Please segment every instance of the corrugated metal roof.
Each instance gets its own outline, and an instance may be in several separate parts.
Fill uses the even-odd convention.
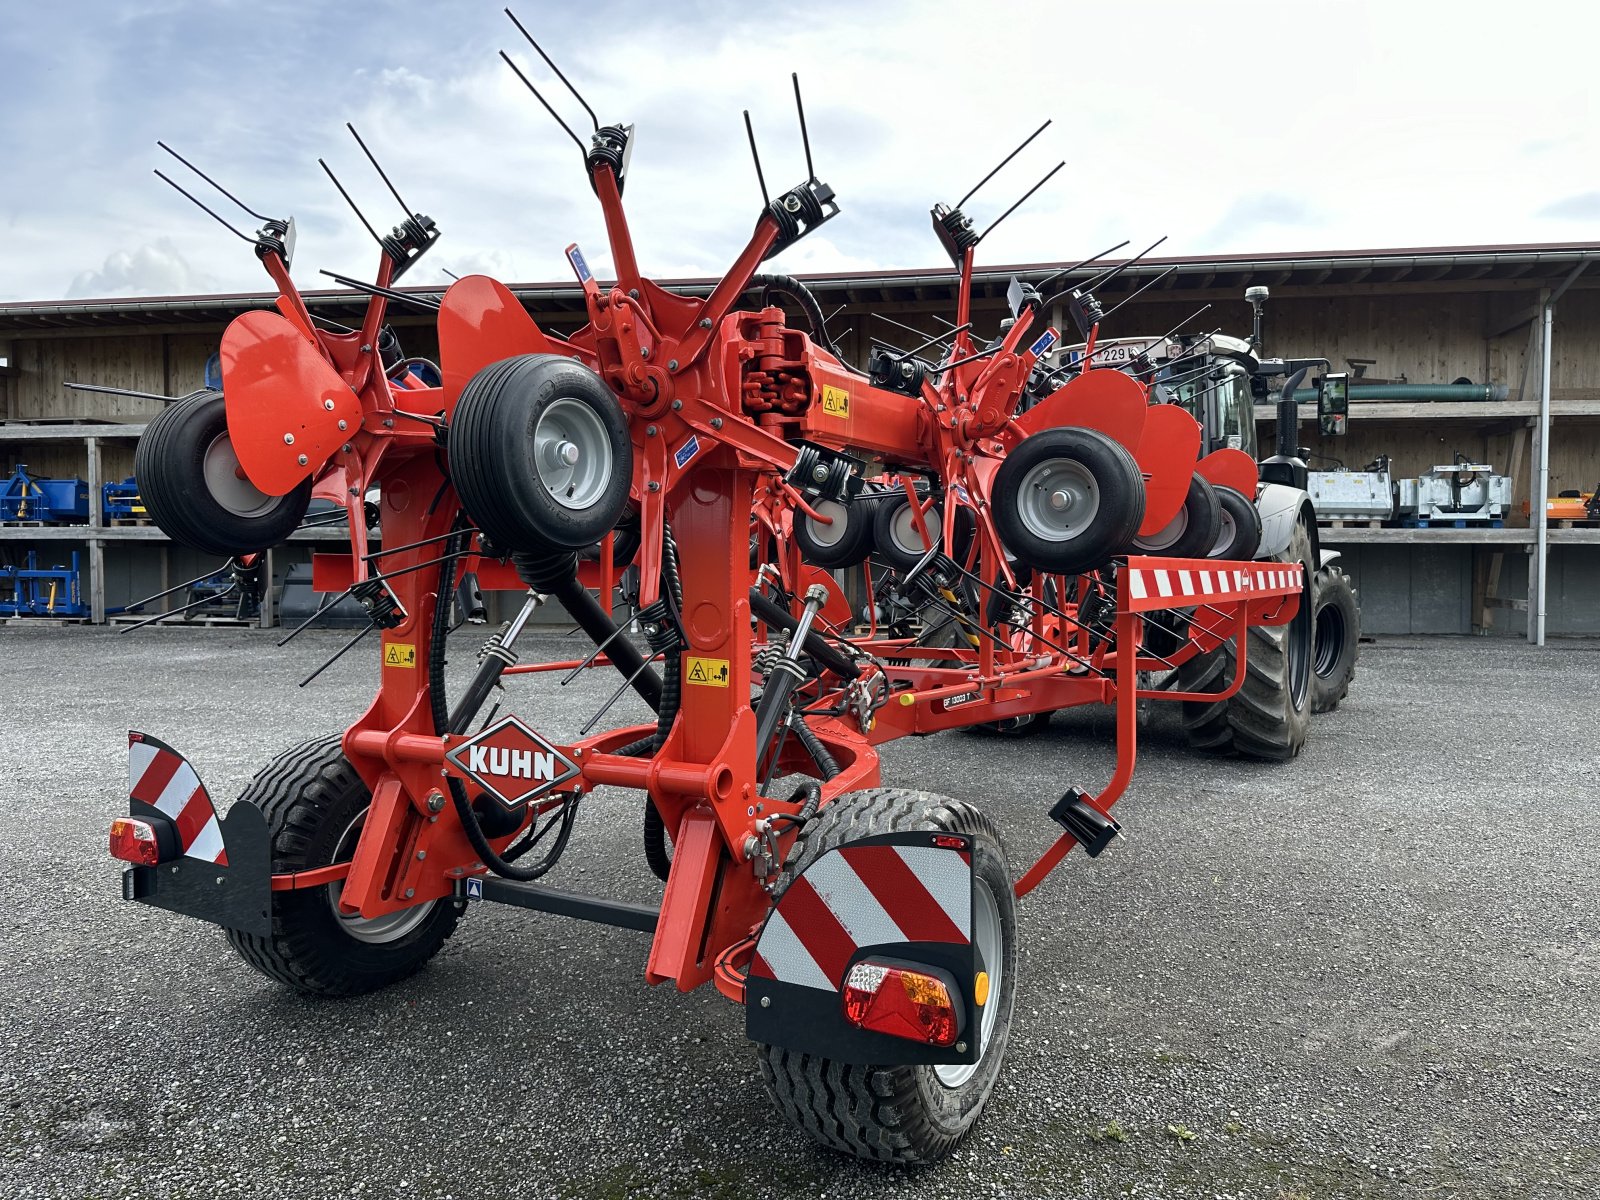
[[[1134,264],[1108,286],[1096,289],[1107,303],[1156,275],[1172,270],[1153,290],[1158,293],[1241,287],[1252,284],[1324,287],[1331,291],[1358,284],[1425,283],[1447,292],[1454,283],[1503,281],[1515,288],[1531,288],[1562,277],[1580,264],[1600,259],[1600,246],[1584,242],[1418,248],[1149,257]],[[265,292],[201,296],[120,298],[0,304],[0,332],[222,323],[243,311],[272,305],[276,295]],[[948,267],[801,275],[822,298],[865,305],[893,301],[939,301],[953,298],[957,275]],[[975,290],[981,298],[1001,298],[1011,277],[1037,282],[1071,263],[1040,263],[982,267],[975,274]],[[580,313],[583,307],[581,288],[564,282],[508,285],[526,304],[545,311]],[[340,289],[303,292],[309,309],[334,321],[359,316],[366,302],[362,294]],[[658,279],[660,285],[689,294],[708,292],[717,280],[706,278]],[[1107,258],[1074,274],[1083,279],[1121,261]],[[437,298],[441,287],[398,289]]]

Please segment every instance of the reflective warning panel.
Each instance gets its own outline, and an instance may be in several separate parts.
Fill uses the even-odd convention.
[[[514,808],[556,788],[581,774],[579,767],[561,751],[515,717],[508,715],[446,754],[446,760],[507,808]]]

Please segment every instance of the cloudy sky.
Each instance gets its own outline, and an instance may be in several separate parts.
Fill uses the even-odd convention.
[[[1069,165],[982,246],[989,264],[1081,258],[1126,237],[1141,245],[1165,233],[1175,254],[1600,239],[1600,139],[1590,109],[1600,12],[1586,5],[1528,0],[1519,5],[1413,0],[1092,4],[849,0],[761,6],[731,1],[520,0],[514,8],[606,121],[638,125],[627,196],[642,267],[658,277],[719,274],[745,241],[760,204],[739,114],[750,108],[774,192],[805,175],[787,73],[801,72],[819,175],[837,190],[844,214],[774,263],[789,272],[939,265],[926,210],[957,198],[1046,116],[1055,124],[967,206],[981,228],[1061,158]],[[376,252],[315,163],[323,154],[382,230],[400,215],[341,125],[353,121],[412,204],[437,219],[445,237],[407,282],[481,271],[518,283],[568,278],[562,247],[576,239],[605,274],[604,230],[574,147],[494,53],[507,48],[577,128],[583,115],[491,0],[95,0],[26,5],[17,0],[0,29],[0,104],[5,150],[0,185],[0,301],[257,290],[267,283],[249,249],[154,178],[162,137],[260,211],[297,217],[301,286],[319,286],[318,267],[371,276]]]

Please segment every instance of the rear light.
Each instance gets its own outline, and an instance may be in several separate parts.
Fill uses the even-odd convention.
[[[150,822],[129,817],[115,819],[110,827],[109,848],[112,857],[137,865],[154,867],[160,863],[160,846],[156,830]]]
[[[843,988],[843,1006],[846,1019],[862,1029],[943,1047],[954,1045],[959,1033],[958,1014],[950,983],[938,973],[862,960],[848,971]]]

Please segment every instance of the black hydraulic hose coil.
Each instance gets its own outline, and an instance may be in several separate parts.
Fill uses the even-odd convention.
[[[761,288],[764,295],[775,293],[789,297],[798,305],[806,317],[814,340],[836,358],[843,357],[827,330],[821,307],[815,296],[803,282],[791,276],[775,274],[758,274],[751,277],[748,288]]]

